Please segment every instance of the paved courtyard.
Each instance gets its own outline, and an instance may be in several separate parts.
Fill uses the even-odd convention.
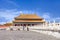
[[[0,31],[0,40],[60,40],[56,38],[55,37],[42,34],[34,32],[28,31]]]

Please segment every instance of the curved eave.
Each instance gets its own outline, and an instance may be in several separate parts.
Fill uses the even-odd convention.
[[[40,20],[44,18],[15,18],[15,20],[24,20],[25,19],[27,20],[30,19],[28,20],[35,19],[33,20],[40,19]]]
[[[25,21],[21,22],[23,21],[17,22],[19,21],[15,22],[17,21],[13,21],[13,23],[45,23],[45,21]]]

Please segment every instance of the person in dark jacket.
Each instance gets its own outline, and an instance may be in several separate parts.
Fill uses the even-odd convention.
[[[27,31],[29,31],[29,28],[27,26]]]

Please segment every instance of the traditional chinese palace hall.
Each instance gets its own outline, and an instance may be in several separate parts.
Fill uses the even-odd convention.
[[[33,26],[38,25],[42,26],[45,21],[44,20],[44,19],[35,14],[21,14],[13,19],[15,19],[13,22],[13,26]]]

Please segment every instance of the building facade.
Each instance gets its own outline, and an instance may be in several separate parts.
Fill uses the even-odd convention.
[[[43,18],[40,17],[35,14],[20,14],[19,16],[15,17],[15,20],[13,22],[13,26],[34,26],[38,25],[42,26],[44,22],[45,22]]]

